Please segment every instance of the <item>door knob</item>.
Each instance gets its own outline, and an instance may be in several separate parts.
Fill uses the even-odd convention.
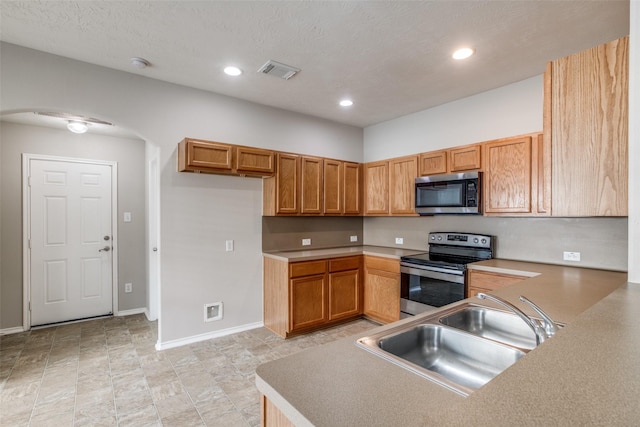
[[[110,251],[111,248],[109,246],[105,246],[105,247],[99,250],[99,252],[105,251],[106,252]]]
[[[152,250],[153,252],[157,252],[158,250],[158,248],[157,247],[153,247]]]
[[[105,241],[109,241],[110,240],[110,236],[106,235],[105,234],[104,239]]]

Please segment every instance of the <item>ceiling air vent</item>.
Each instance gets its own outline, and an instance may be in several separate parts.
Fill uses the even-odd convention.
[[[294,67],[271,60],[270,60],[262,66],[258,71],[260,73],[266,74],[281,78],[287,80],[291,78],[301,70],[298,68]]]

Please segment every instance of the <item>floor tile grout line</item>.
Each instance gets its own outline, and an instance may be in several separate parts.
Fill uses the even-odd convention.
[[[47,355],[47,360],[45,366],[42,371],[42,374],[38,386],[38,390],[34,401],[32,406],[28,424],[31,425],[33,420],[34,414],[40,393],[42,389],[42,383],[44,379],[44,375],[46,370],[46,366],[48,365],[52,347],[53,347],[53,340],[52,338]],[[28,340],[27,338],[24,345],[26,347]],[[28,336],[31,337],[31,331]],[[22,350],[24,352],[24,346]]]

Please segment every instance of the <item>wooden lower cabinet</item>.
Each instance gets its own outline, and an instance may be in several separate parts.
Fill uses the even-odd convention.
[[[261,393],[260,397],[261,409],[261,427],[295,427],[295,424],[290,421],[283,412]]]
[[[314,330],[347,320],[354,319],[362,315],[362,282],[361,255],[356,256],[290,263],[264,256],[264,326],[281,336],[285,337]]]
[[[383,323],[389,323],[400,319],[400,265],[399,260],[395,259],[383,258],[371,256],[365,256],[364,301],[364,315],[373,320]]]
[[[468,287],[467,296],[468,298],[476,296],[480,292],[486,293],[497,289],[517,283],[528,278],[529,277],[487,272],[470,269],[468,272]]]
[[[290,281],[290,332],[297,332],[302,330],[324,325],[328,319],[328,315],[326,302],[327,298],[326,294],[327,290],[326,279],[326,275],[324,274],[292,279]]]

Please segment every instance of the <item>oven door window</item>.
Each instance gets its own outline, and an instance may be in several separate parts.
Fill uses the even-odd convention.
[[[464,299],[464,284],[451,282],[410,274],[401,274],[401,297],[406,299],[424,304],[433,307],[440,307]]]
[[[459,181],[451,181],[440,183],[435,183],[421,184],[416,186],[416,207],[465,207],[465,195],[466,181],[461,180]]]

